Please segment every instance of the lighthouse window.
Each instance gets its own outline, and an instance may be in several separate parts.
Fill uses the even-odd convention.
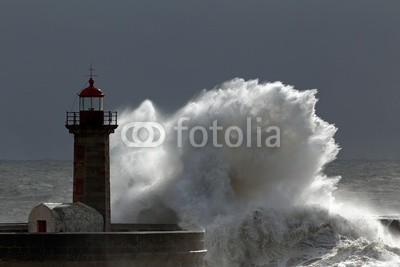
[[[85,97],[83,99],[83,109],[81,110],[90,110],[91,108],[91,98]]]
[[[92,108],[95,110],[99,110],[99,102],[100,102],[98,97],[94,97],[93,99],[92,97]]]
[[[103,98],[101,97],[81,97],[80,100],[80,110],[86,110],[84,111],[95,110],[103,110]]]
[[[103,98],[99,98],[99,110],[103,110]]]

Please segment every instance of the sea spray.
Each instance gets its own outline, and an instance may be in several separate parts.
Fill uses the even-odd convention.
[[[317,90],[300,91],[279,82],[261,84],[256,80],[245,81],[241,79],[235,79],[208,91],[204,91],[175,113],[169,116],[159,113],[152,102],[146,100],[135,110],[122,112],[119,121],[120,126],[111,140],[112,166],[112,198],[113,220],[123,222],[177,222],[184,228],[202,228],[206,230],[207,263],[211,266],[263,266],[267,264],[288,265],[299,265],[303,264],[319,266],[346,261],[345,257],[335,258],[338,251],[365,242],[360,239],[370,240],[372,255],[365,256],[364,264],[398,261],[396,250],[377,248],[381,237],[378,233],[379,225],[368,222],[358,228],[357,221],[339,215],[341,208],[331,195],[340,177],[327,177],[323,172],[324,166],[335,159],[339,149],[333,138],[337,129],[317,116],[315,112]],[[263,138],[267,138],[267,128],[271,126],[280,128],[280,147],[250,146],[229,147],[225,144],[217,148],[213,142],[207,142],[204,147],[194,147],[189,130],[178,136],[176,128],[181,118],[191,118],[184,123],[186,128],[203,127],[208,130],[215,120],[224,129],[234,126],[244,130],[244,140],[250,140],[257,145],[257,134],[248,136],[246,129],[249,118],[256,133],[257,126],[263,133]],[[159,147],[129,147],[122,141],[121,132],[123,126],[132,122],[156,122],[165,128],[165,139]],[[219,141],[227,137],[222,130],[217,136]],[[237,141],[238,135],[227,136]]]

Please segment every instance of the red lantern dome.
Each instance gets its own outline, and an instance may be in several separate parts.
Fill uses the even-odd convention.
[[[88,87],[84,89],[79,93],[80,105],[80,111],[102,111],[103,109],[103,101],[104,95],[102,91],[94,86],[94,81],[91,76],[89,80],[89,87]]]
[[[79,97],[104,97],[104,95],[102,91],[98,88],[94,86],[94,81],[91,77],[89,80],[89,87],[88,87],[84,89],[79,93]]]

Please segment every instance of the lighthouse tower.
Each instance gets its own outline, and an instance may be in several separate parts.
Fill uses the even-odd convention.
[[[90,75],[89,86],[79,93],[79,112],[67,112],[66,117],[66,127],[74,136],[74,160],[73,183],[73,202],[81,202],[97,210],[103,216],[104,222],[104,231],[110,231],[110,226],[111,222],[110,215],[110,171],[109,148],[109,136],[117,127],[117,112],[105,111],[103,109],[104,94],[100,89],[94,86],[94,81],[92,75]]]

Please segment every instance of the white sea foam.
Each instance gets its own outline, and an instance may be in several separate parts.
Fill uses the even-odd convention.
[[[135,111],[126,110],[120,115],[118,132],[111,138],[112,166],[112,205],[114,221],[129,222],[173,222],[177,219],[183,228],[201,227],[206,230],[207,263],[211,266],[287,266],[298,265],[321,266],[333,265],[340,266],[358,266],[362,265],[381,266],[400,265],[399,250],[395,245],[396,240],[386,233],[378,223],[363,216],[367,210],[356,209],[362,215],[356,215],[351,205],[340,206],[331,195],[340,177],[327,177],[323,172],[324,166],[335,159],[339,149],[333,138],[337,128],[315,115],[316,90],[299,91],[281,83],[260,83],[256,80],[245,81],[241,79],[235,79],[209,91],[205,91],[171,116],[161,114],[151,101],[146,100]],[[278,126],[281,131],[281,144],[279,148],[261,147],[216,148],[211,145],[201,148],[195,148],[190,145],[188,132],[184,132],[182,149],[178,147],[174,127],[180,117],[190,117],[187,127],[200,126],[209,127],[215,119],[224,128],[234,125],[245,129],[247,118],[262,118],[260,127]],[[166,139],[161,146],[154,148],[128,148],[121,140],[119,130],[123,125],[132,122],[152,121],[162,124],[166,130]]]

